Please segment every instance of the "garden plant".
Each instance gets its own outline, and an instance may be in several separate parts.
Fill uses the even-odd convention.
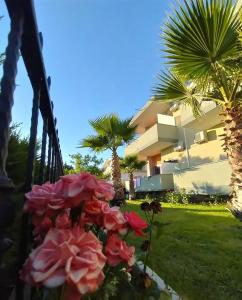
[[[145,203],[141,208],[146,212],[148,223],[143,220],[136,212],[121,212],[119,207],[110,207],[109,202],[114,197],[114,191],[112,186],[104,181],[96,179],[96,177],[88,173],[66,175],[54,184],[48,183],[33,186],[32,191],[26,194],[25,212],[30,214],[33,226],[34,248],[27,259],[20,274],[21,279],[37,288],[36,299],[44,295],[45,299],[77,300],[84,299],[116,299],[120,285],[126,294],[135,299],[142,299],[138,296],[157,292],[155,286],[145,271],[151,240],[154,217],[161,209],[159,202]],[[131,232],[140,237],[148,235],[149,239],[144,241],[141,248],[146,257],[144,270],[138,271],[137,268],[132,269],[135,263],[135,247],[127,244],[126,239]],[[45,289],[37,289],[41,287]]]
[[[117,153],[117,149],[121,146],[133,140],[135,136],[135,127],[130,127],[129,122],[130,124],[131,119],[122,120],[115,114],[111,114],[109,115],[100,117],[95,120],[88,121],[97,134],[95,135],[91,135],[84,139],[81,143],[81,147],[85,147],[90,148],[96,152],[102,152],[106,150],[111,150],[112,154],[112,173],[111,175],[115,192],[115,199],[124,199],[124,191],[123,186],[121,180],[121,172],[119,158]]]

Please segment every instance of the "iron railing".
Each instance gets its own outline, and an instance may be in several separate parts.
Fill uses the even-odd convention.
[[[43,40],[42,34],[38,30],[35,12],[34,5],[32,0],[5,0],[11,23],[8,39],[8,44],[5,53],[5,59],[3,65],[3,74],[0,87],[0,264],[0,299],[14,299],[23,300],[31,299],[30,293],[31,289],[23,285],[18,279],[17,272],[21,267],[28,253],[31,243],[31,228],[27,215],[23,214],[21,222],[21,231],[19,234],[19,249],[17,257],[17,264],[11,268],[5,264],[3,258],[7,251],[14,242],[7,238],[6,229],[10,227],[14,220],[15,210],[11,195],[14,189],[14,183],[8,176],[6,169],[6,162],[8,154],[8,147],[11,117],[11,112],[14,101],[15,80],[17,72],[17,64],[20,53],[23,59],[31,84],[33,91],[33,98],[31,124],[24,190],[26,192],[30,190],[33,183],[36,151],[37,132],[39,112],[40,112],[43,120],[43,129],[42,133],[40,166],[38,179],[38,183],[41,184],[45,181],[49,181],[54,182],[61,175],[63,175],[63,164],[57,129],[56,130],[57,121],[53,113],[54,106],[49,93],[51,83],[51,79],[46,74],[44,62],[42,54]]]

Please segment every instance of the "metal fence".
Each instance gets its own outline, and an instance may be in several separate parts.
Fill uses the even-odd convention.
[[[38,122],[40,111],[43,122],[43,128],[42,132],[40,165],[38,177],[38,183],[41,184],[46,181],[54,182],[61,175],[63,175],[63,165],[58,135],[58,131],[56,127],[57,121],[53,113],[54,106],[49,93],[51,82],[50,77],[47,77],[42,53],[43,39],[42,35],[38,30],[34,6],[32,0],[5,0],[11,23],[3,66],[3,74],[0,86],[0,264],[0,300],[9,299],[31,299],[31,290],[18,281],[16,274],[17,274],[27,255],[31,242],[31,227],[29,224],[28,216],[24,214],[22,216],[19,236],[17,262],[15,266],[9,266],[3,263],[3,258],[8,252],[12,244],[17,242],[9,239],[6,233],[14,220],[15,214],[15,209],[11,196],[14,189],[14,183],[8,176],[6,169],[6,162],[8,154],[8,147],[12,107],[14,103],[15,80],[17,72],[17,65],[20,53],[22,57],[30,80],[33,91],[32,111],[28,155],[26,169],[26,176],[24,190],[26,192],[30,190],[33,184]]]

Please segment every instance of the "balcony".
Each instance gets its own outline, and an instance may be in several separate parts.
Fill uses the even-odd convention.
[[[178,130],[176,126],[158,123],[150,128],[136,140],[125,148],[125,155],[130,155],[137,154],[141,158],[145,159],[149,156],[152,156],[157,154],[162,150],[177,143],[178,139]]]
[[[214,102],[210,101],[205,101],[207,102],[203,102],[201,106],[202,114],[200,117],[195,118],[190,107],[181,107],[181,125],[182,127],[198,129],[202,130],[206,130],[215,126],[223,122],[220,115],[219,114],[221,111],[221,107],[217,106]]]
[[[152,192],[166,190],[171,190],[174,188],[173,175],[171,174],[161,175],[163,174],[160,174],[152,176],[148,177],[145,177],[141,178],[140,183],[140,187],[139,185],[136,189],[137,192]]]

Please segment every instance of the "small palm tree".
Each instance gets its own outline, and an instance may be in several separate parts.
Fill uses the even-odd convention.
[[[121,146],[133,140],[135,136],[135,127],[129,127],[130,119],[121,120],[116,114],[105,115],[94,120],[89,121],[89,123],[95,131],[97,135],[91,135],[84,139],[82,141],[80,146],[90,148],[96,152],[102,152],[108,150],[112,150],[112,177],[115,193],[115,199],[124,199],[124,193],[123,186],[121,180],[121,175],[119,159],[117,152],[117,149]]]
[[[136,155],[129,155],[131,156],[126,156],[126,157],[120,160],[120,164],[121,168],[122,169],[127,173],[129,174],[129,187],[130,197],[132,200],[135,199],[136,195],[134,185],[134,181],[133,174],[134,172],[142,169],[146,164],[146,162],[144,161],[140,161]]]
[[[242,144],[241,140],[242,132],[242,52],[241,42],[239,36],[242,28],[238,13],[235,9],[231,0],[185,0],[183,5],[178,6],[173,15],[165,26],[163,38],[164,38],[165,50],[170,68],[168,72],[162,73],[159,77],[159,83],[155,89],[155,97],[157,100],[178,102],[191,106],[195,115],[200,114],[200,108],[203,101],[213,101],[222,107],[225,126],[225,132],[223,136],[224,142],[224,149],[227,153],[232,169],[232,175],[231,184],[233,188],[233,196],[231,202],[231,210],[235,216],[242,220]]]

